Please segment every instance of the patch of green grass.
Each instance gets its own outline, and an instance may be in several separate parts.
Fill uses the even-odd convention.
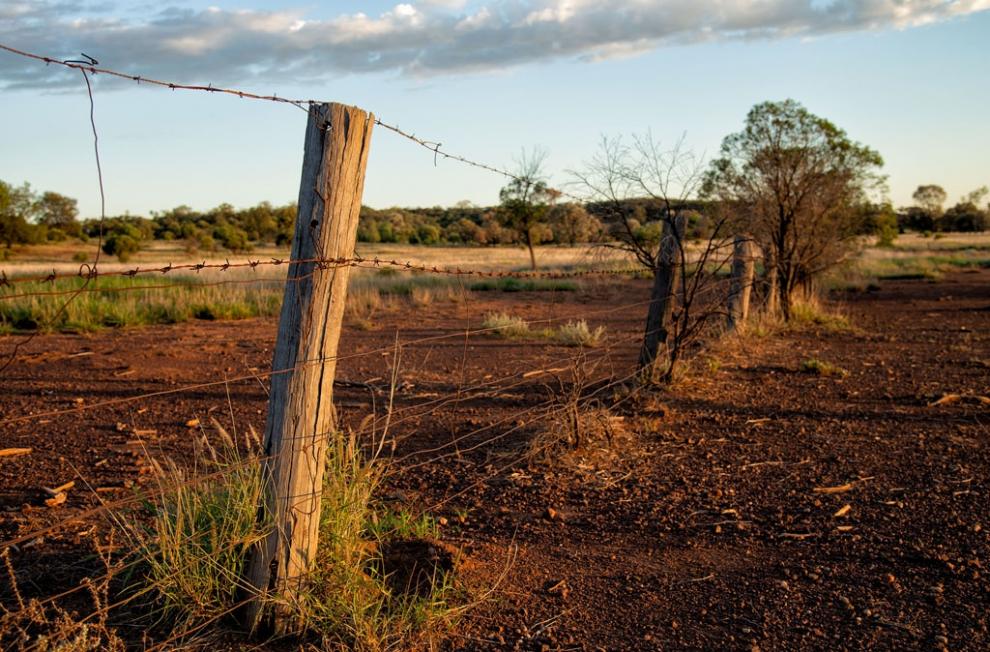
[[[838,377],[843,378],[849,375],[849,372],[845,369],[816,358],[811,358],[802,362],[801,367],[801,371],[812,374],[824,377]]]
[[[213,320],[241,319],[277,315],[280,309],[283,287],[282,281],[263,281],[257,284],[210,285],[194,276],[178,276],[155,280],[109,276],[91,281],[84,291],[75,296],[71,294],[30,296],[10,296],[6,291],[0,292],[0,331],[92,331],[109,327],[126,327],[187,322],[194,319]],[[18,283],[12,295],[52,292],[69,292],[83,288],[83,279],[64,279],[51,283]]]
[[[354,438],[338,434],[331,438],[324,477],[316,561],[296,601],[283,605],[305,633],[322,638],[322,649],[375,651],[435,644],[463,609],[453,604],[461,597],[454,584],[454,558],[447,567],[437,567],[424,584],[407,588],[395,585],[395,566],[388,551],[399,542],[422,542],[424,547],[436,546],[437,526],[430,517],[381,508],[373,498],[386,472],[377,459],[363,455]],[[152,526],[142,550],[149,572],[137,579],[132,589],[154,593],[160,606],[159,617],[179,628],[205,625],[225,614],[239,600],[244,561],[252,545],[265,537],[273,525],[268,520],[258,521],[258,509],[264,490],[260,460],[239,458],[231,443],[208,456],[215,461],[215,479],[189,486],[180,470],[170,466],[176,490],[169,486],[153,509]]]
[[[500,291],[504,292],[537,291],[577,291],[579,287],[578,282],[567,280],[533,278],[535,279],[522,279],[511,277],[503,278],[487,279],[471,283],[469,287],[470,291]]]
[[[214,462],[209,470],[216,475],[205,481],[190,485],[186,472],[169,463],[165,481],[161,481],[161,501],[148,505],[152,511],[151,530],[140,552],[148,571],[133,588],[139,591],[152,590],[157,599],[161,615],[176,626],[189,627],[221,616],[235,603],[242,580],[243,564],[250,547],[265,537],[271,526],[270,522],[259,522],[258,506],[264,493],[260,461],[242,458],[229,443],[218,453],[210,448]]]

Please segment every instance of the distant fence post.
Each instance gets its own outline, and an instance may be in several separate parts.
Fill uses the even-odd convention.
[[[755,247],[750,236],[740,235],[734,238],[733,255],[728,300],[728,316],[727,325],[729,330],[734,330],[748,318],[751,291],[753,283],[755,268]]]
[[[779,280],[775,254],[773,252],[772,248],[764,247],[765,288],[766,294],[764,306],[764,312],[772,317],[776,317],[779,312]]]
[[[683,242],[686,223],[685,215],[679,214],[672,220],[664,220],[657,263],[654,272],[654,281],[651,292],[644,338],[639,357],[639,366],[642,377],[650,381],[656,381],[660,366],[667,359],[670,324],[672,318],[681,260],[681,246]]]
[[[253,590],[246,614],[253,629],[264,620],[278,633],[291,632],[296,625],[290,615],[299,590],[311,570],[316,554],[327,443],[336,425],[331,398],[350,267],[317,262],[296,262],[289,265],[274,354],[268,413],[265,430],[265,498],[261,507],[274,523],[274,530],[250,552],[245,577]],[[353,258],[366,166],[375,116],[353,107],[332,103],[311,105],[307,127],[297,215],[291,252],[292,260]],[[278,606],[269,614],[266,607],[272,597]]]

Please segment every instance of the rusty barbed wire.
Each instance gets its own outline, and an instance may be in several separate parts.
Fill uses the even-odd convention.
[[[81,61],[65,60],[29,52],[0,43],[0,49],[16,55],[42,62],[48,65],[54,64],[77,70],[82,70],[94,75],[102,74],[126,80],[169,89],[195,91],[224,94],[246,99],[266,101],[291,105],[309,113],[309,107],[322,101],[311,99],[296,99],[281,97],[276,94],[264,95],[238,89],[213,86],[212,84],[200,85],[167,81],[136,75],[98,66]],[[444,150],[441,142],[423,139],[397,125],[386,122],[375,116],[374,123],[426,149],[434,155],[434,165],[438,158],[448,159],[518,181],[528,180],[523,176],[515,174],[503,168]],[[558,188],[547,189],[576,201],[585,201],[585,198]]]
[[[360,352],[319,357],[300,361],[292,367],[261,372],[255,372],[221,380],[203,382],[126,397],[110,399],[96,403],[58,410],[54,410],[0,419],[0,426],[63,415],[130,403],[150,398],[179,394],[185,392],[216,387],[231,383],[256,380],[294,372],[311,365],[322,364],[332,360],[339,361],[394,351],[394,344]],[[402,347],[429,342],[461,337],[465,336],[465,331],[459,329],[454,332],[423,337],[399,343]],[[583,313],[586,316],[606,314],[648,305],[657,300],[644,300]],[[470,335],[498,332],[500,325],[466,330]],[[526,324],[543,324],[562,321],[567,317],[558,317],[551,320],[539,319],[525,321]]]
[[[479,270],[434,265],[374,257],[355,256],[348,258],[325,258],[249,260],[244,262],[202,263],[141,267],[112,271],[101,271],[94,265],[82,264],[76,273],[59,272],[54,268],[48,274],[28,276],[12,276],[0,269],[0,288],[11,288],[23,283],[51,283],[67,279],[80,279],[89,280],[105,277],[135,277],[140,275],[211,271],[225,272],[232,269],[254,269],[265,266],[297,265],[312,264],[323,270],[345,267],[372,269],[393,269],[417,273],[453,276],[468,276],[484,278],[547,279],[562,279],[601,275],[605,276],[612,275],[620,276],[641,274],[648,270],[642,266],[623,268],[566,270],[560,271],[542,270],[530,271]],[[8,298],[12,295],[0,295],[0,299]],[[46,292],[47,297],[57,292]],[[64,291],[70,293],[77,290]]]
[[[100,159],[99,137],[95,117],[95,101],[93,95],[92,84],[85,68],[77,68],[81,73],[85,82],[89,104],[89,120],[93,137],[93,142],[100,200],[100,212],[98,241],[92,269],[96,271],[101,256],[104,237],[104,225],[106,217],[106,199],[102,167]],[[0,366],[0,373],[6,370],[13,362],[21,350],[32,342],[40,330],[15,344]],[[54,321],[67,311],[70,304],[85,291],[92,279],[88,277],[81,287],[66,294],[71,294],[50,319]],[[0,278],[0,287],[8,281],[4,273]],[[83,54],[90,62],[95,62],[93,58]]]

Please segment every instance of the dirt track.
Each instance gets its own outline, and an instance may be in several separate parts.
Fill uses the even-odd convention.
[[[608,328],[610,348],[591,353],[595,376],[620,377],[631,372],[643,308],[611,309],[646,299],[645,281],[631,291],[606,284],[582,293],[502,295],[385,314],[374,331],[346,330],[336,399],[344,422],[356,428],[386,397],[396,329],[402,342],[443,335],[449,337],[402,346],[396,409],[396,472],[387,489],[391,497],[446,519],[445,538],[463,548],[471,562],[464,572],[475,587],[491,583],[502,571],[514,545],[519,548],[495,597],[463,620],[450,642],[457,649],[796,649],[988,649],[990,598],[990,440],[988,407],[972,401],[930,406],[945,394],[990,395],[990,272],[982,271],[939,282],[888,282],[877,292],[841,296],[858,330],[850,333],[801,332],[748,340],[703,357],[673,396],[663,397],[668,413],[661,419],[636,420],[627,412],[628,434],[613,450],[579,455],[557,465],[519,462],[521,450],[546,426],[536,419],[557,383],[553,373],[522,377],[524,371],[562,368],[575,349],[463,335],[466,328],[478,328],[484,312],[499,309],[541,320],[583,316]],[[262,381],[249,376],[268,370],[273,321],[189,325],[41,338],[3,375],[0,421],[35,416],[0,426],[0,447],[32,446],[31,455],[0,460],[0,538],[5,542],[99,504],[80,477],[108,501],[128,495],[130,484],[143,482],[141,452],[126,444],[146,429],[149,453],[190,461],[194,454],[188,419],[262,429],[266,397]],[[14,562],[28,591],[42,595],[69,587],[93,568],[85,544],[91,524],[79,521],[20,547]],[[42,507],[38,489],[75,479],[78,485],[61,508]],[[226,378],[248,379],[92,409],[94,404]],[[820,377],[800,370],[808,358],[818,358],[850,371],[847,377]],[[85,407],[83,412],[41,415]]]

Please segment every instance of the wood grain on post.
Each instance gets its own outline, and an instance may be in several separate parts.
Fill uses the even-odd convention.
[[[660,367],[667,358],[667,349],[676,291],[680,274],[681,250],[686,222],[684,215],[678,215],[672,220],[664,220],[657,262],[654,272],[654,282],[651,292],[644,339],[639,358],[639,368],[650,381],[655,380]]]
[[[246,571],[247,582],[254,590],[246,614],[253,629],[270,617],[273,629],[280,634],[294,630],[292,606],[316,556],[323,479],[328,441],[336,426],[331,398],[350,267],[308,262],[290,264],[274,353],[268,413],[265,430],[265,516],[275,525],[271,533],[252,550]],[[291,251],[292,260],[349,258],[353,257],[374,116],[354,107],[333,103],[311,105],[307,127],[297,217]],[[266,607],[274,597],[278,606],[269,614]]]
[[[753,283],[755,268],[755,247],[750,236],[741,235],[734,238],[733,255],[728,301],[728,320],[727,324],[729,331],[738,328],[748,317],[751,291]]]

